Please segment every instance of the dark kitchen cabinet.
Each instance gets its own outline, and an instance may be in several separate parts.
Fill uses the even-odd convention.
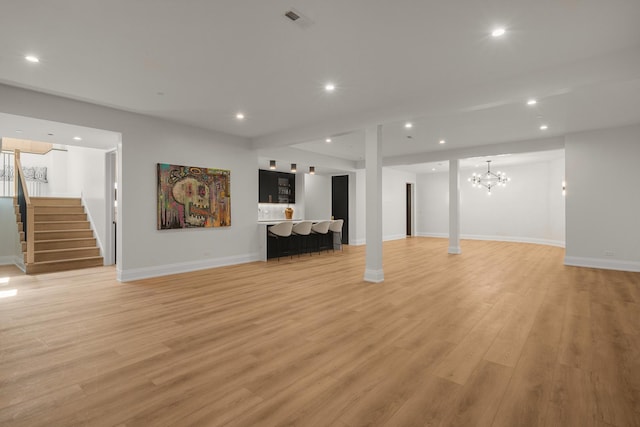
[[[259,203],[283,203],[287,204],[291,203],[295,203],[295,174],[265,170],[259,170]]]

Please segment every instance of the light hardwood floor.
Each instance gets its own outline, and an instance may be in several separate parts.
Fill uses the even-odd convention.
[[[385,283],[363,283],[364,247],[347,247],[341,252],[229,267],[120,284],[112,267],[27,277],[0,266],[1,291],[17,289],[17,295],[0,298],[0,425],[5,426],[276,426],[444,425],[461,426],[640,426],[640,274],[562,266],[564,250],[547,246],[510,243],[463,241],[463,255],[447,255],[446,239],[415,238],[384,243]]]

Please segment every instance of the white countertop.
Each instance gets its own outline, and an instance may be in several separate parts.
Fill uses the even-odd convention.
[[[310,220],[296,219],[295,218],[290,220],[284,219],[280,219],[258,220],[258,224],[261,225],[274,225],[280,223],[280,222],[289,221],[296,223],[304,221],[310,221],[315,223],[323,221],[328,221],[326,220],[322,220],[312,219]]]

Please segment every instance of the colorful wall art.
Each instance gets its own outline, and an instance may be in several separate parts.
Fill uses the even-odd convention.
[[[158,230],[182,228],[203,228],[231,226],[230,198],[230,170],[225,170],[165,164],[158,163],[157,167],[158,189],[158,211],[157,226]]]

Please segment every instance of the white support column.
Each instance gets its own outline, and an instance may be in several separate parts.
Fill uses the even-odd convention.
[[[366,261],[364,280],[368,282],[379,283],[384,281],[384,277],[382,259],[382,152],[381,148],[382,136],[382,125],[365,128],[365,141],[366,151],[365,155],[366,169]]]
[[[459,159],[450,160],[449,171],[449,243],[448,254],[461,254],[460,239],[460,208],[459,163]]]

